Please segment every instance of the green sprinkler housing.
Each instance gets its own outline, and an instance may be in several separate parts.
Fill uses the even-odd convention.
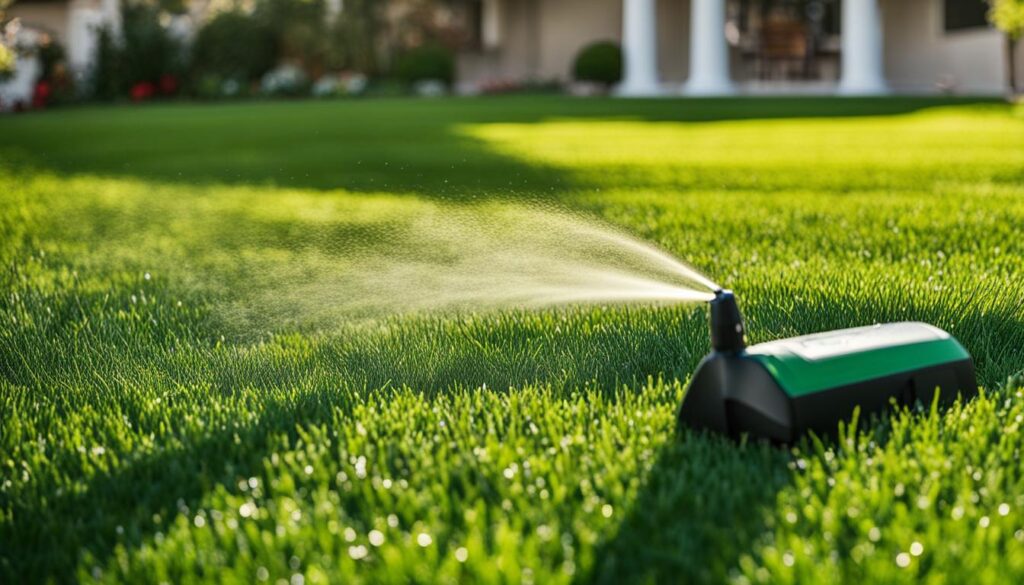
[[[900,405],[929,404],[937,393],[940,404],[952,403],[959,395],[966,399],[978,394],[975,373],[970,356],[951,334],[920,322],[902,322],[826,332],[746,346],[744,325],[733,292],[719,289],[710,303],[711,353],[700,362],[687,390],[677,418],[681,427],[710,430],[736,437],[743,435],[789,444],[811,430],[820,435],[834,435],[840,421],[848,420],[858,406],[862,416],[888,409],[893,401]]]

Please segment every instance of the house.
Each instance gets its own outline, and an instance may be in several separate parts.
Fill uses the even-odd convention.
[[[13,78],[0,82],[0,111],[32,102],[36,81],[41,71],[41,64],[31,49],[45,43],[50,39],[58,41],[65,49],[67,62],[73,74],[83,76],[88,70],[95,55],[98,28],[105,26],[118,26],[120,19],[119,0],[20,0],[7,9],[5,16],[10,20],[1,38],[14,47],[27,50],[19,50]]]
[[[607,39],[620,42],[624,51],[624,79],[617,93],[626,96],[673,95],[723,95],[739,93],[836,93],[850,95],[915,93],[999,94],[1006,91],[1008,76],[1007,41],[986,22],[986,0],[481,0],[477,19],[479,31],[476,47],[459,56],[459,78],[466,89],[493,79],[568,79],[576,53],[590,42]],[[1024,78],[1024,46],[1017,46],[1018,79]]]
[[[610,40],[620,43],[624,54],[624,77],[616,93],[624,96],[766,94],[771,93],[867,95],[914,93],[1004,94],[1010,74],[1006,37],[986,23],[986,0],[462,0],[442,6],[458,6],[473,40],[457,53],[458,89],[469,94],[497,81],[570,81],[573,62],[581,49],[595,41]],[[81,77],[87,73],[95,56],[97,27],[120,25],[120,0],[19,0],[7,9],[7,18],[16,20],[28,45],[41,35],[49,35],[65,46],[70,70]],[[31,98],[35,67],[27,59],[14,79],[0,84],[0,102],[12,103]],[[185,37],[211,3],[207,0],[194,0],[180,23]],[[1017,79],[1024,79],[1024,42],[1016,48]],[[344,10],[343,0],[327,0],[330,15]]]
[[[83,70],[87,68],[94,57],[97,27],[106,25],[117,26],[120,20],[119,0],[17,0],[6,10],[6,18],[18,21],[21,30],[27,35],[48,34],[58,41],[65,47],[68,64],[74,69]]]

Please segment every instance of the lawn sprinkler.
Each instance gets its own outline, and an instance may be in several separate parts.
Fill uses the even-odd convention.
[[[746,346],[744,324],[733,292],[719,289],[710,304],[711,353],[701,361],[688,387],[678,415],[680,425],[697,429],[708,429],[737,437],[743,434],[782,443],[792,442],[809,430],[819,434],[834,434],[841,420],[848,420],[858,406],[862,416],[887,409],[893,401],[901,405],[932,402],[937,392],[939,403],[951,403],[959,395],[969,399],[977,393],[975,373],[970,356],[954,337],[932,325],[916,322],[901,322],[825,332]]]

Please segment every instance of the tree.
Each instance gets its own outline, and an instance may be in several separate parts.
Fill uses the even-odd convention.
[[[1008,63],[1009,70],[1008,75],[1010,93],[1017,93],[1016,66],[1016,51],[1018,43],[1024,35],[1024,0],[988,0],[990,5],[988,16],[993,25],[1005,34],[1007,41]]]
[[[3,43],[3,36],[5,21],[4,15],[6,7],[10,4],[10,0],[0,0],[0,79],[13,72],[15,61],[15,56],[13,51]]]

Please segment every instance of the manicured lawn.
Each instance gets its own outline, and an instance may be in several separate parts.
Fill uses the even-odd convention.
[[[506,98],[484,100],[311,102],[92,108],[0,119],[0,583],[67,581],[382,582],[849,582],[1010,583],[1024,581],[1024,236],[1024,110],[999,103],[916,100],[811,100],[634,101]],[[738,292],[752,341],[901,319],[926,320],[955,334],[973,355],[984,393],[970,404],[903,411],[825,441],[807,440],[789,449],[675,432],[674,415],[689,375],[708,347],[704,307],[617,305],[356,317],[337,310],[330,285],[343,282],[356,250],[393,244],[386,236],[419,216],[548,201],[609,222],[667,250]]]

